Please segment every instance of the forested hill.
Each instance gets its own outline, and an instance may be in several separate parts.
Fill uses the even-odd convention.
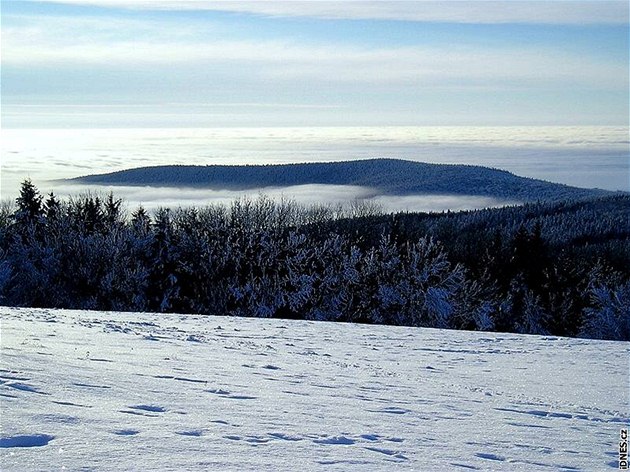
[[[104,174],[79,177],[71,181],[87,184],[142,186],[162,186],[231,189],[243,190],[270,187],[283,187],[310,184],[351,185],[373,188],[377,193],[386,195],[445,194],[487,196],[517,201],[558,200],[597,196],[611,193],[602,190],[578,188],[529,178],[520,177],[506,171],[478,166],[433,164],[393,159],[372,159],[366,160],[320,163],[306,163],[275,165],[264,165],[160,166],[139,168]]]

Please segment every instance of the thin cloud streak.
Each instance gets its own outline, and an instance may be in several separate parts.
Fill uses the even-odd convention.
[[[498,24],[517,23],[540,24],[626,24],[628,20],[628,3],[623,1],[521,1],[515,0],[493,1],[346,1],[342,2],[322,1],[279,2],[269,1],[220,1],[198,0],[194,2],[183,0],[42,0],[52,3],[97,6],[111,8],[160,10],[206,10],[252,14],[276,17],[311,17],[323,19],[377,20],[474,24]]]
[[[191,108],[209,109],[222,108],[269,108],[276,109],[280,108],[297,109],[340,109],[345,107],[341,105],[318,104],[276,103],[235,102],[223,103],[196,103],[192,104],[188,102],[177,103],[175,102],[157,102],[137,104],[109,104],[101,103],[81,104],[59,103],[17,103],[9,103],[11,107],[31,109],[52,109],[57,113],[59,109],[94,109],[105,110],[112,109],[117,111],[128,109],[148,109],[152,111],[157,107],[185,108],[184,111],[189,112]]]
[[[246,70],[248,76],[281,81],[304,79],[330,83],[409,84],[441,85],[457,79],[459,87],[471,84],[510,82],[514,85],[523,84],[546,84],[560,80],[565,84],[578,84],[625,89],[628,81],[628,69],[623,65],[586,57],[574,57],[552,51],[525,48],[504,50],[461,47],[397,47],[374,49],[336,45],[317,46],[293,44],[281,41],[254,42],[250,41],[175,42],[137,41],[102,41],[98,38],[79,44],[69,37],[48,37],[42,29],[39,34],[21,35],[18,27],[11,27],[3,35],[4,46],[2,60],[3,66],[101,65],[111,67],[170,67],[174,64],[208,68],[225,67],[230,69],[230,73],[241,77]]]

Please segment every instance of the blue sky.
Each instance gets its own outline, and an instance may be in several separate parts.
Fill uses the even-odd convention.
[[[439,125],[624,125],[628,123],[628,2],[586,1],[441,1],[255,2],[188,0],[87,0],[47,1],[2,0],[2,127],[135,127]]]

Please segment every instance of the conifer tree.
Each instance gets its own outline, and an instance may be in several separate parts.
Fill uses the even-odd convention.
[[[60,203],[55,196],[53,192],[50,192],[47,199],[44,203],[44,214],[47,221],[53,221],[57,220],[60,215]]]
[[[29,178],[21,184],[19,195],[16,200],[17,210],[15,214],[16,221],[24,221],[31,222],[36,220],[42,216],[42,202],[43,198],[38,190]]]

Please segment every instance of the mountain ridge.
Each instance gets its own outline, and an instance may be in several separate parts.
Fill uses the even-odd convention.
[[[516,175],[505,170],[473,165],[447,164],[436,164],[388,158],[349,161],[248,165],[170,165],[143,167],[102,174],[96,174],[73,178],[66,181],[88,184],[123,186],[155,186],[247,190],[271,187],[286,187],[312,184],[361,186],[375,189],[381,195],[443,194],[486,196],[524,201],[549,200],[561,200],[569,198],[586,198],[601,195],[609,195],[615,192],[596,189],[585,189]]]

